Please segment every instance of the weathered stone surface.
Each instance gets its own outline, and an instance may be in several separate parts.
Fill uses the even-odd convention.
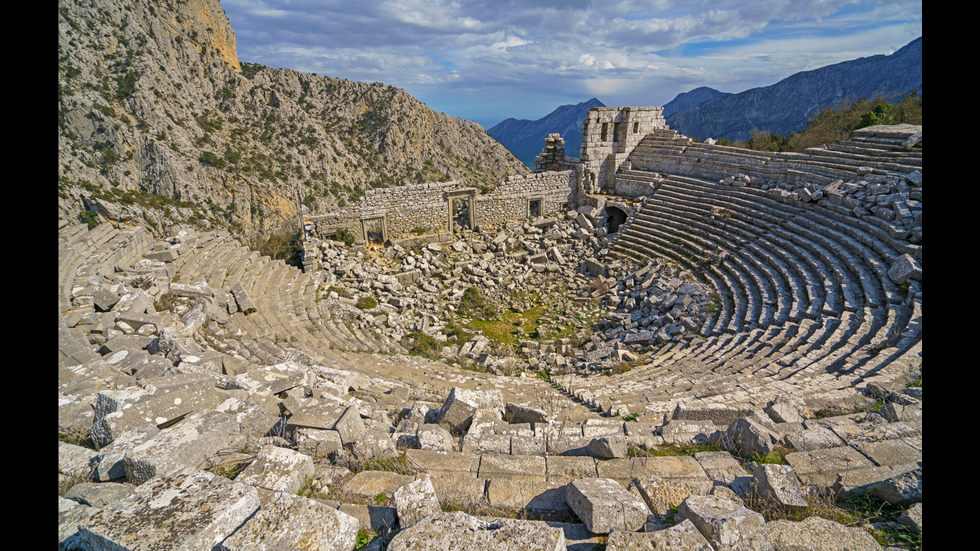
[[[409,449],[405,452],[407,461],[411,467],[419,471],[434,474],[443,474],[467,478],[476,478],[479,471],[481,456],[474,454],[455,452],[443,452],[428,450]]]
[[[453,451],[453,439],[451,434],[439,425],[433,424],[423,424],[417,431],[418,444],[420,449],[425,450],[448,452]]]
[[[272,446],[263,446],[259,451],[254,461],[237,477],[235,481],[277,492],[284,492],[290,494],[295,494],[302,488],[306,481],[314,475],[314,465],[312,460],[309,456],[289,449]]]
[[[597,476],[601,478],[612,478],[625,487],[635,478],[656,477],[677,482],[690,484],[703,489],[706,493],[713,483],[698,462],[694,457],[686,456],[655,456],[653,457],[638,457],[623,459],[614,459],[596,462]]]
[[[620,530],[614,530],[610,532],[606,546],[606,551],[713,551],[712,547],[690,520],[686,520],[674,526],[652,532],[635,532]]]
[[[712,545],[716,551],[753,550],[761,551],[770,549],[764,528],[766,523],[762,515],[747,508],[738,502],[717,496],[689,496],[679,506],[675,518],[690,520]]]
[[[569,506],[583,522],[590,531],[597,533],[607,533],[615,529],[634,531],[639,530],[644,524],[649,513],[647,506],[635,496],[627,491],[614,480],[606,478],[580,479],[572,481],[565,486],[565,499]]]
[[[69,478],[87,479],[92,476],[98,462],[98,453],[90,449],[75,445],[63,442],[59,442],[58,449],[58,466],[59,474]]]
[[[798,451],[810,451],[836,447],[844,445],[844,441],[832,431],[824,427],[817,427],[810,429],[805,429],[794,434],[789,434],[785,436],[785,440],[789,446]]]
[[[201,469],[208,468],[219,461],[221,456],[239,450],[245,443],[246,439],[234,414],[206,410],[188,417],[180,423],[161,432],[157,435],[127,452],[124,458],[126,477],[129,482],[139,485],[162,472],[166,472],[178,466],[188,466]]]
[[[285,362],[275,365],[254,369],[246,373],[233,377],[229,383],[231,387],[245,390],[250,394],[261,392],[276,394],[294,387],[308,383],[307,371],[305,367],[295,362]]]
[[[658,515],[666,515],[670,512],[672,507],[676,507],[688,497],[694,495],[702,495],[706,493],[704,486],[686,484],[657,477],[635,478],[631,484],[631,488],[635,488],[646,503],[651,512]]]
[[[263,507],[239,529],[217,547],[217,551],[270,551],[282,549],[308,549],[348,551],[356,544],[359,527],[359,520],[338,510],[308,498],[283,493],[276,496],[269,505]]]
[[[900,515],[897,520],[898,523],[909,527],[916,533],[921,533],[922,529],[922,503],[920,502],[914,504]]]
[[[921,266],[915,258],[907,254],[904,254],[897,258],[889,269],[887,273],[890,279],[897,284],[902,284],[911,279],[920,280],[922,276],[922,270]]]
[[[128,496],[135,490],[136,486],[126,483],[119,483],[108,482],[104,483],[81,483],[74,486],[66,493],[64,497],[85,505],[96,508],[101,508],[113,502]]]
[[[98,509],[59,496],[58,515],[59,551],[87,551],[78,533],[78,525],[97,511]]]
[[[332,430],[302,429],[295,430],[295,436],[299,452],[311,457],[315,461],[321,461],[328,458],[333,453],[342,448],[343,444],[339,432]]]
[[[473,416],[477,409],[498,409],[503,407],[504,403],[499,390],[491,390],[479,391],[469,390],[458,387],[453,387],[445,401],[436,419],[437,424],[445,425],[452,432],[461,432],[468,429]]]
[[[101,509],[79,525],[79,536],[89,550],[150,549],[209,549],[225,539],[248,519],[260,507],[257,489],[198,469],[183,467],[172,473],[159,476],[138,487],[131,495]]]
[[[546,456],[546,480],[549,482],[566,483],[579,478],[593,478],[597,477],[596,460],[589,456]]]
[[[428,474],[421,478],[394,491],[393,497],[396,505],[399,523],[402,529],[408,528],[427,516],[441,511],[440,504]]]
[[[806,508],[808,504],[805,499],[793,468],[787,465],[767,464],[757,465],[753,473],[753,477],[755,485],[754,490],[756,496],[773,501],[780,506]]]
[[[588,449],[589,453],[592,457],[603,458],[625,458],[627,455],[627,445],[625,437],[602,437],[593,439],[589,444]]]
[[[99,459],[95,474],[95,479],[102,482],[126,477],[124,459],[126,451],[143,443],[157,435],[161,431],[155,425],[150,424],[132,429],[120,435],[109,445],[98,450]]]
[[[760,422],[759,418],[754,417],[741,417],[731,423],[723,435],[722,443],[731,452],[744,457],[755,455],[768,455],[778,442],[778,437],[771,428]]]
[[[737,460],[728,452],[696,452],[695,458],[708,476],[715,483],[721,483],[729,485],[734,481],[736,477],[743,476],[747,474],[745,470]]]
[[[567,509],[565,498],[565,491],[562,483],[554,482],[496,479],[489,481],[487,494],[490,505],[494,507],[520,508],[525,509],[556,511]]]
[[[804,452],[794,452],[786,455],[785,460],[792,467],[803,484],[815,484],[821,487],[829,487],[835,483],[839,475],[848,471],[872,467],[874,464],[850,446]]]
[[[479,472],[479,478],[536,481],[546,481],[546,457],[537,456],[491,455],[483,455],[480,461]]]
[[[491,549],[495,551],[560,551],[566,549],[566,541],[561,528],[552,528],[544,524],[508,519],[486,522],[461,512],[454,513],[438,513],[428,516],[408,529],[400,532],[393,538],[388,547],[388,551],[440,551],[456,549]]]
[[[382,471],[362,471],[345,483],[342,490],[353,495],[372,499],[382,493],[391,496],[401,487],[414,482],[414,476]]]
[[[814,516],[800,522],[777,520],[766,524],[766,535],[774,551],[880,551],[881,548],[870,534],[857,527],[846,527],[833,521]]]
[[[344,445],[358,441],[366,433],[366,428],[360,414],[357,406],[349,406],[346,410],[338,419],[332,429],[338,433]]]
[[[906,505],[916,502],[922,502],[922,469],[919,467],[874,484],[867,491],[889,503],[897,505]]]

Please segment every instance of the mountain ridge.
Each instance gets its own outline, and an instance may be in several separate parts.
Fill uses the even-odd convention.
[[[535,158],[544,147],[544,140],[549,133],[559,133],[565,141],[566,155],[577,158],[582,139],[581,128],[586,114],[592,107],[605,107],[601,101],[594,97],[578,104],[568,104],[560,106],[544,117],[534,120],[508,118],[487,130],[488,134],[496,139],[528,166],[533,167]]]
[[[810,118],[821,110],[841,100],[848,99],[872,98],[879,94],[893,100],[903,93],[915,90],[921,95],[922,83],[922,67],[921,36],[890,55],[882,54],[860,58],[794,74],[772,85],[750,89],[739,93],[711,98],[687,110],[674,113],[666,117],[670,128],[690,137],[704,139],[709,137],[734,140],[751,138],[751,129],[766,130],[782,135],[803,130]]]

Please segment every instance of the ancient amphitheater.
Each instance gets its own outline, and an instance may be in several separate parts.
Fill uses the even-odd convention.
[[[696,143],[666,128],[658,108],[598,108],[588,114],[579,158],[565,157],[560,136],[549,136],[535,175],[508,180],[484,195],[456,181],[375,192],[342,213],[308,218],[305,271],[251,251],[224,232],[185,233],[159,241],[141,228],[59,224],[59,538],[61,549],[438,549],[492,546],[498,549],[881,549],[876,537],[921,548],[921,127],[869,127],[846,142],[807,150],[805,154],[767,153]],[[528,290],[551,294],[571,313],[522,336],[515,358],[502,358],[482,335],[462,342],[446,330],[467,287],[504,301]],[[834,499],[866,499],[891,513],[871,520],[823,519],[816,504]],[[402,343],[411,331],[438,337],[443,361],[408,355]],[[352,248],[330,238],[345,229],[359,240]]]

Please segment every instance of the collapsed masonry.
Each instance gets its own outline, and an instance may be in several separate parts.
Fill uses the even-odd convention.
[[[875,530],[921,532],[921,387],[906,384],[921,377],[921,128],[872,127],[847,142],[790,156],[699,144],[655,124],[658,107],[590,112],[581,159],[564,157],[559,136],[549,137],[537,174],[504,183],[488,195],[453,182],[371,192],[362,201],[376,210],[352,210],[308,225],[325,239],[313,245],[306,273],[244,248],[225,232],[185,233],[157,242],[140,228],[59,227],[59,434],[90,446],[59,444],[59,541],[62,549],[138,547],[232,549],[290,547],[314,540],[320,548],[353,549],[359,528],[376,531],[370,549],[437,549],[493,545],[502,549],[611,549],[668,546],[698,549],[818,549],[833,541],[848,549],[880,549],[867,530],[813,517],[801,522],[763,519],[762,507],[800,508],[817,494],[876,496],[899,511],[875,521]],[[549,382],[530,375],[496,376],[484,336],[465,342],[445,335],[444,314],[452,314],[469,285],[503,297],[529,287],[566,298],[561,311],[521,341],[529,368],[553,374]],[[442,335],[442,362],[405,355],[397,331]],[[393,241],[376,257],[369,242],[348,248],[325,238],[340,226]],[[715,444],[692,457],[657,457],[643,452],[668,444]],[[492,518],[515,509],[574,522],[549,523]],[[753,462],[779,449],[788,451],[782,466]],[[487,518],[441,512],[466,503]],[[372,461],[399,472],[357,470]],[[355,303],[370,295],[378,304],[362,310]],[[632,360],[632,370],[614,374],[613,366]],[[416,227],[439,229],[398,240]],[[480,364],[488,370],[465,370],[452,364]]]

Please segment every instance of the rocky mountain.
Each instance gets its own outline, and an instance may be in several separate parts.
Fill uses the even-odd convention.
[[[217,0],[179,0],[172,3],[114,0],[59,0],[59,217],[76,224],[79,219],[142,225],[161,235],[189,225],[198,228],[225,227],[244,237],[296,220],[297,205],[303,203],[311,215],[333,211],[357,199],[368,188],[457,179],[475,187],[493,187],[508,175],[528,173],[528,169],[477,124],[435,112],[399,88],[378,83],[369,84],[240,62],[232,27]]]
[[[537,120],[515,119],[509,118],[487,130],[488,134],[496,139],[515,155],[519,159],[527,165],[533,167],[535,158],[541,151],[544,145],[544,140],[549,133],[560,133],[565,142],[566,156],[577,157],[582,140],[582,125],[589,110],[594,107],[606,106],[595,97],[576,105],[563,105],[544,117]]]
[[[700,87],[687,92],[678,94],[675,98],[663,106],[663,116],[667,117],[675,113],[690,109],[710,99],[717,97],[730,96],[730,93],[723,92],[707,87]]]
[[[872,98],[880,94],[892,99],[912,90],[922,91],[922,41],[921,36],[891,55],[876,55],[831,65],[814,70],[797,73],[773,85],[751,89],[740,93],[710,99],[692,108],[667,116],[667,122],[670,128],[690,137],[699,138],[724,138],[733,140],[750,138],[752,129],[767,130],[783,135],[802,131],[811,116],[843,99]]]

